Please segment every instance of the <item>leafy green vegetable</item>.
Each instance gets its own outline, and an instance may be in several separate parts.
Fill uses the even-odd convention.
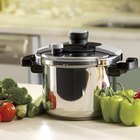
[[[13,87],[18,87],[17,83],[12,79],[10,78],[5,78],[4,80],[0,81],[0,87],[1,91],[0,89],[1,93],[3,90],[7,90]]]
[[[21,105],[31,103],[32,99],[32,98],[28,93],[24,93],[24,90],[22,88],[16,87],[18,88],[12,88],[7,91],[8,97],[7,99],[11,101],[16,105]]]
[[[20,105],[27,104],[32,102],[32,98],[25,87],[22,88],[18,87],[17,83],[12,79],[8,78],[5,79],[0,82],[0,100],[8,100],[12,102],[13,102],[14,105]]]

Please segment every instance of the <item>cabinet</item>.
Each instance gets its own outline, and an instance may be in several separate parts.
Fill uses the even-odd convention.
[[[0,33],[0,79],[9,78],[13,78],[16,82],[21,83],[29,83],[36,84],[40,83],[40,75],[31,73],[30,69],[26,67],[22,67],[20,62],[22,57],[36,52],[36,48],[37,50],[40,46],[40,37],[36,35],[32,35],[14,34],[4,34]]]

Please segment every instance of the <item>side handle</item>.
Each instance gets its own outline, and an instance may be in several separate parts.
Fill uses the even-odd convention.
[[[25,67],[30,67],[31,68],[31,72],[36,73],[43,73],[43,66],[42,65],[38,65],[35,60],[35,55],[34,54],[30,54],[32,55],[25,56],[21,58],[21,65]]]
[[[125,73],[130,70],[134,69],[138,67],[138,60],[139,59],[130,57],[126,59],[126,62],[120,62],[113,65],[111,65],[108,67],[106,67],[106,72],[108,76],[112,76],[115,77],[119,76],[124,73]]]

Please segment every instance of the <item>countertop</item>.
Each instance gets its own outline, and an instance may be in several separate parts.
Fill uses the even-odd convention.
[[[43,115],[32,118],[25,118],[21,120],[13,120],[12,122],[2,123],[0,125],[0,139],[6,140],[10,139],[19,140],[26,140],[24,139],[33,140],[94,140],[106,140],[104,139],[111,140],[139,140],[140,136],[140,127],[127,127],[121,124],[113,124],[105,123],[102,119],[98,120],[78,121],[67,121],[54,119],[53,117],[49,116],[46,114],[47,115]],[[40,85],[23,84],[19,84],[20,87],[26,87],[31,95],[33,96],[33,98],[37,97],[38,95],[42,93],[42,86]]]

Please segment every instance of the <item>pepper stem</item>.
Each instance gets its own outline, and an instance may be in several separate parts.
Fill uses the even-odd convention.
[[[111,97],[113,96],[112,92],[113,92],[112,88],[110,86],[109,88],[109,93]]]
[[[133,102],[128,96],[124,95],[121,96],[124,97],[132,104]]]
[[[124,92],[124,88],[122,84],[118,83],[116,84],[119,85],[122,91],[123,90]]]

